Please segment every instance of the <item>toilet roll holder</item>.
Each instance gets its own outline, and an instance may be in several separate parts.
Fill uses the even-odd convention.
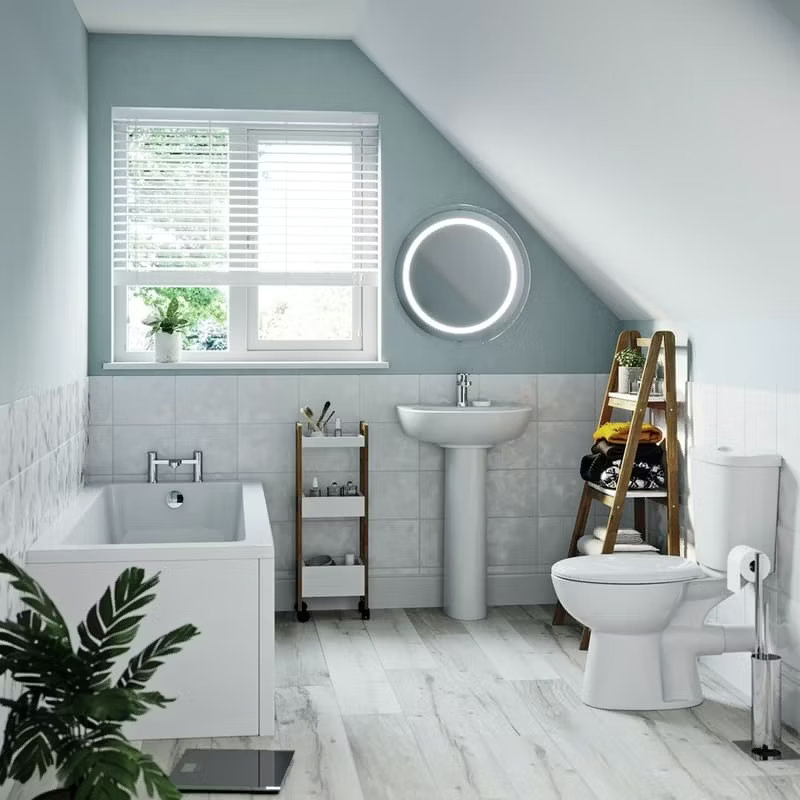
[[[800,759],[800,755],[782,742],[781,698],[781,657],[769,651],[767,636],[767,596],[762,583],[771,571],[769,559],[764,553],[754,551],[752,560],[748,564],[751,575],[742,575],[747,580],[753,582],[755,595],[755,650],[751,655],[751,739],[733,742],[736,746],[758,761],[765,761],[774,759],[789,760]]]

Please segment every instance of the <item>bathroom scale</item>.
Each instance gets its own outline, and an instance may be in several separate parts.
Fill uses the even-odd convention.
[[[275,794],[279,792],[295,751],[227,749],[187,749],[170,775],[170,779],[182,793],[232,793]]]

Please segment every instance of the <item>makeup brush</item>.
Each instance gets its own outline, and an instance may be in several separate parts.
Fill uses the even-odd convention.
[[[323,423],[323,429],[328,424],[333,417],[335,413],[335,409],[330,412],[330,413]]]
[[[322,411],[317,421],[317,427],[322,427],[323,423],[322,422],[331,404],[329,400],[325,402]]]
[[[321,431],[320,427],[315,420],[314,415],[310,407],[307,406],[300,408],[300,412],[309,422],[316,430]]]

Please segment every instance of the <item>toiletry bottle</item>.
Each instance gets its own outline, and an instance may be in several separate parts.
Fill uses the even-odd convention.
[[[311,497],[317,497],[321,496],[321,493],[319,485],[318,479],[315,475],[312,481],[312,485],[308,495]]]
[[[340,496],[340,491],[338,483],[334,480],[327,488],[327,496],[331,497],[336,496]]]
[[[334,436],[340,437],[343,435],[342,432],[341,419],[337,417],[335,420]]]

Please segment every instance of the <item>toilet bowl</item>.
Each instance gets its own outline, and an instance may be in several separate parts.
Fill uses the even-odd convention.
[[[551,574],[555,592],[564,609],[592,632],[582,691],[583,702],[599,708],[623,710],[659,710],[689,707],[703,702],[697,666],[697,656],[753,650],[756,635],[752,625],[720,625],[705,623],[710,610],[731,595],[724,580],[729,550],[738,545],[748,545],[772,556],[775,548],[779,455],[748,455],[726,448],[691,450],[688,458],[692,491],[692,519],[698,563],[681,557],[634,553],[619,553],[573,557],[554,563]]]
[[[709,575],[694,562],[679,557],[625,553],[564,559],[552,566],[552,580],[558,598],[568,613],[593,631],[586,665],[582,694],[585,703],[598,708],[624,710],[652,710],[684,708],[699,704],[703,700],[696,660],[698,656],[750,650],[754,643],[754,627],[703,624],[708,612],[729,595],[723,578]]]

